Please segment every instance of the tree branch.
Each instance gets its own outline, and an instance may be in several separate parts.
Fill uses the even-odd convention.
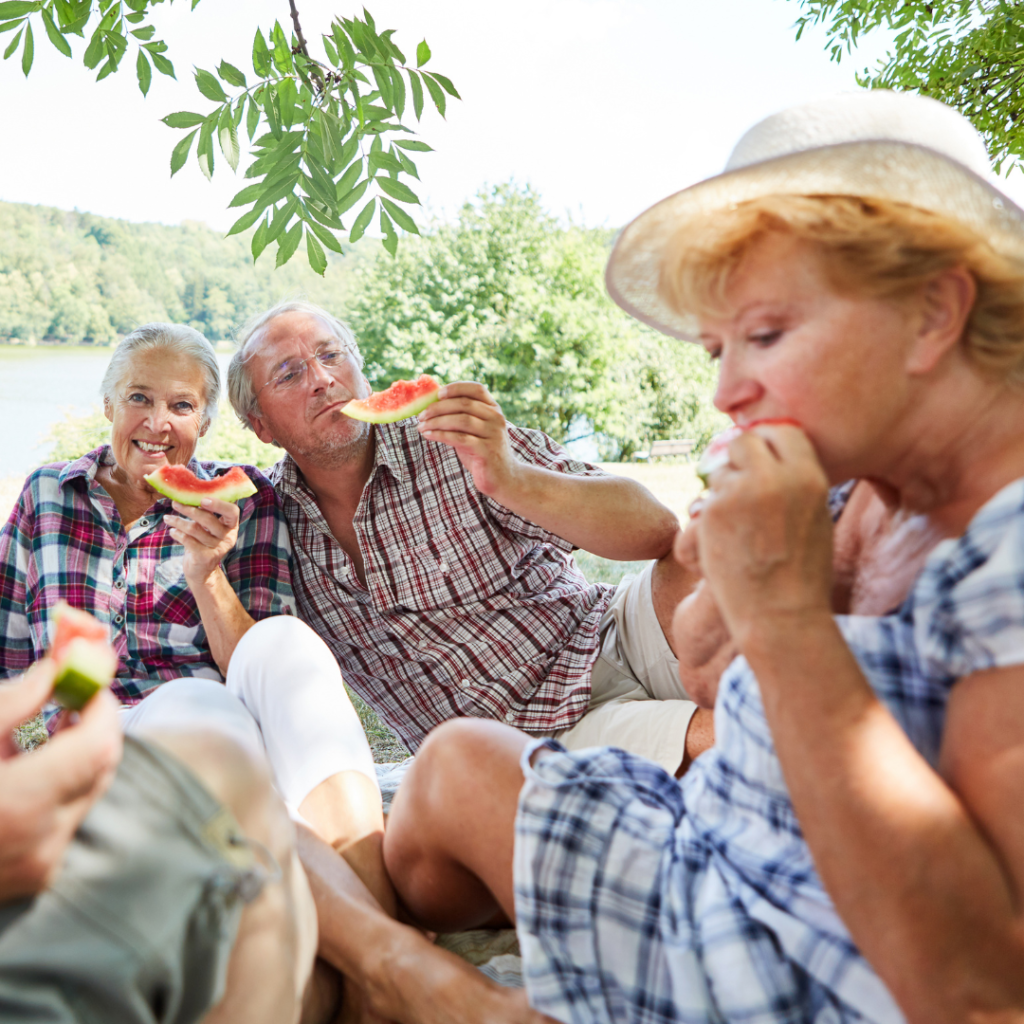
[[[309,54],[306,41],[304,37],[299,19],[299,15],[296,7],[295,0],[289,0],[291,16],[301,52],[309,60]]]

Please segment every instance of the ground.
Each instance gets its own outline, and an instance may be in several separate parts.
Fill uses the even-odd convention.
[[[647,487],[685,522],[687,507],[701,489],[692,464],[680,459],[649,464],[609,463],[602,466],[610,472],[636,479]],[[375,760],[379,763],[400,761],[409,754],[401,742],[363,700],[349,691],[366,732]],[[646,563],[638,562],[615,562],[578,550],[575,555],[577,563],[590,582],[617,583],[625,574],[637,572]],[[20,491],[23,481],[19,478],[0,479],[0,519],[5,521]],[[46,736],[39,720],[35,719],[18,730],[18,740],[24,747],[34,746]]]

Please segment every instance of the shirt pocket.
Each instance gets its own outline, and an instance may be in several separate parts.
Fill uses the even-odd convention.
[[[416,610],[431,610],[494,600],[515,587],[513,569],[522,554],[507,537],[477,521],[462,521],[446,530],[435,532],[429,541],[409,548],[379,576],[385,585],[390,599],[395,607]]]
[[[140,611],[145,614],[148,605],[148,612],[157,623],[194,627],[199,626],[201,620],[191,591],[185,579],[183,566],[184,556],[175,556],[154,562],[152,569],[152,582],[147,588],[143,564],[139,565],[139,578],[136,584]]]

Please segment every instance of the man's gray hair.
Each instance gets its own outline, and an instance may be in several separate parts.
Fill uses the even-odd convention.
[[[139,326],[124,337],[117,346],[105,371],[101,386],[101,392],[105,403],[113,403],[117,391],[129,374],[131,361],[135,353],[153,350],[166,350],[193,362],[201,370],[203,378],[203,393],[202,428],[206,427],[216,413],[220,394],[221,382],[219,365],[212,344],[198,331],[185,325],[154,322]]]
[[[292,300],[279,303],[268,310],[250,319],[241,330],[237,349],[229,363],[228,374],[228,396],[235,413],[245,428],[251,429],[248,415],[258,413],[258,405],[256,387],[252,381],[250,361],[257,350],[258,337],[271,321],[282,315],[294,312],[303,313],[316,318],[326,327],[330,335],[350,350],[360,369],[364,363],[354,335],[348,326],[321,307],[304,300]]]

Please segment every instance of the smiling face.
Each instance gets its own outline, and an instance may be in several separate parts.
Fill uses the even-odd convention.
[[[294,310],[272,319],[253,341],[253,354],[248,362],[252,383],[258,396],[258,411],[249,418],[258,437],[265,442],[277,441],[301,465],[305,462],[323,467],[340,464],[364,449],[371,427],[345,415],[340,411],[349,400],[366,397],[372,392],[368,382],[351,354],[329,369],[312,357],[325,347],[344,347],[317,317]],[[294,386],[287,388],[276,387],[272,382],[285,362],[293,359],[308,360],[303,378]]]
[[[105,414],[112,424],[111,447],[119,472],[133,488],[148,489],[142,478],[165,464],[186,464],[192,457],[199,439],[205,431],[204,376],[201,367],[169,349],[155,348],[138,351],[132,355],[123,378],[110,401],[105,403]]]
[[[788,417],[800,422],[834,483],[865,473],[877,452],[889,444],[913,396],[912,380],[907,370],[915,339],[914,303],[840,294],[827,278],[821,249],[778,232],[767,235],[753,245],[731,278],[726,293],[727,309],[720,315],[701,317],[701,343],[719,363],[719,378],[714,405],[740,424],[763,418]]]

